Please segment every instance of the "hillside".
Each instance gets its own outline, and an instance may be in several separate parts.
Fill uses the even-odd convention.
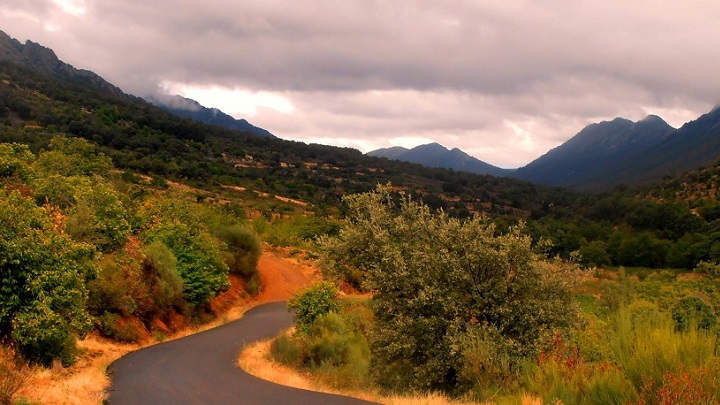
[[[513,171],[496,167],[471,156],[457,148],[450,150],[437,143],[433,143],[425,145],[421,145],[411,149],[396,147],[375,150],[367,153],[368,156],[372,156],[415,163],[430,167],[444,168],[484,175],[501,176],[510,176]]]
[[[275,135],[264,129],[253,125],[244,119],[237,119],[223,112],[216,108],[206,108],[194,100],[180,96],[148,97],[148,101],[178,116],[211,125],[233,130],[251,133],[258,136],[275,138]]]
[[[587,126],[571,139],[515,172],[514,177],[540,184],[565,187],[587,191],[603,191],[619,185],[645,185],[658,182],[665,177],[681,173],[711,164],[720,159],[720,112],[718,108],[675,130],[659,117],[651,115],[640,121],[634,122],[621,118]]]
[[[207,190],[217,190],[224,186],[233,186],[307,202],[313,209],[322,211],[339,206],[343,195],[371,190],[379,183],[389,183],[424,199],[435,208],[442,208],[455,215],[466,216],[473,212],[494,214],[511,213],[524,216],[539,215],[549,202],[564,205],[569,195],[556,190],[540,188],[525,182],[424,167],[420,165],[365,156],[357,150],[282,140],[204,124],[178,117],[139,98],[127,95],[92,73],[71,68],[59,61],[51,50],[46,51],[46,62],[39,67],[28,58],[16,57],[37,46],[29,42],[18,50],[19,43],[11,39],[4,48],[9,56],[0,56],[0,92],[4,105],[0,107],[0,141],[17,141],[31,145],[32,150],[39,151],[47,146],[50,134],[62,133],[96,142],[118,168],[181,182]],[[41,68],[46,65],[63,66],[61,70]]]
[[[635,162],[646,154],[648,150],[660,144],[672,134],[674,130],[658,116],[649,116],[643,120],[634,122],[622,118],[589,125],[571,139],[515,172],[514,177],[536,183],[582,189],[605,188],[627,179],[627,173],[621,169]]]

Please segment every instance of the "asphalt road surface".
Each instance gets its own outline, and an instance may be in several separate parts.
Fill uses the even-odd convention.
[[[282,386],[259,379],[245,372],[236,365],[239,352],[244,345],[276,335],[278,331],[292,326],[292,316],[288,313],[284,301],[262,305],[249,311],[241,319],[207,331],[150,347],[130,353],[111,364],[108,369],[111,379],[108,402],[112,405],[147,404],[277,404],[307,405],[314,404],[369,404],[357,399],[303,390]]]

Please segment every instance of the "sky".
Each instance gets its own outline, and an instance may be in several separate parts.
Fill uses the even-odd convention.
[[[433,142],[460,149],[484,161],[505,168],[521,167],[572,137],[588,124],[623,117],[636,121],[655,113],[676,128],[720,104],[720,2],[713,0],[666,1],[662,0],[546,0],[542,1],[506,0],[305,0],[301,1],[253,0],[2,0],[0,7],[0,30],[21,41],[32,40],[53,49],[60,59],[78,68],[91,70],[133,95],[179,94],[248,121],[286,139],[356,148],[364,152],[391,146],[411,147]]]

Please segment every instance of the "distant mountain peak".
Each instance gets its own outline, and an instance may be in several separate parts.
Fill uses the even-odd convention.
[[[60,60],[52,49],[46,47],[34,42],[27,40],[24,45],[17,40],[9,36],[4,32],[0,30],[0,61],[8,62],[46,74],[66,79],[79,79],[86,83],[95,87],[112,93],[117,96],[126,96],[118,87],[111,84],[98,75],[88,70],[78,69]]]
[[[487,174],[495,176],[509,176],[512,170],[504,169],[491,165],[469,155],[458,148],[450,150],[436,142],[420,145],[412,149],[408,149],[401,147],[395,147],[375,150],[367,153],[368,156],[382,157],[394,160],[398,160],[421,164],[428,167],[438,167],[480,174]]]
[[[146,97],[147,101],[160,107],[176,115],[211,125],[219,126],[224,128],[248,132],[258,136],[275,138],[276,136],[264,129],[253,125],[244,119],[237,119],[227,114],[216,108],[208,108],[203,106],[197,101],[178,95],[153,95]]]

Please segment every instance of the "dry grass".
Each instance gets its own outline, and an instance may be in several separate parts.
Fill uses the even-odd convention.
[[[109,379],[106,374],[106,368],[110,363],[128,352],[138,349],[139,345],[119,344],[94,336],[89,336],[85,340],[78,342],[78,346],[84,353],[76,364],[68,368],[57,366],[49,369],[41,367],[34,368],[30,379],[24,388],[18,393],[18,397],[23,397],[34,403],[47,404],[101,404],[105,398],[105,389],[109,384]]]
[[[273,338],[246,346],[239,355],[238,364],[245,371],[259,378],[279,384],[296,388],[314,391],[348,396],[390,405],[478,405],[477,402],[457,400],[452,399],[439,393],[423,394],[408,396],[384,396],[376,392],[338,390],[320,385],[311,380],[311,376],[301,374],[294,369],[270,360],[269,351]],[[523,401],[523,404],[534,405],[536,403]]]

